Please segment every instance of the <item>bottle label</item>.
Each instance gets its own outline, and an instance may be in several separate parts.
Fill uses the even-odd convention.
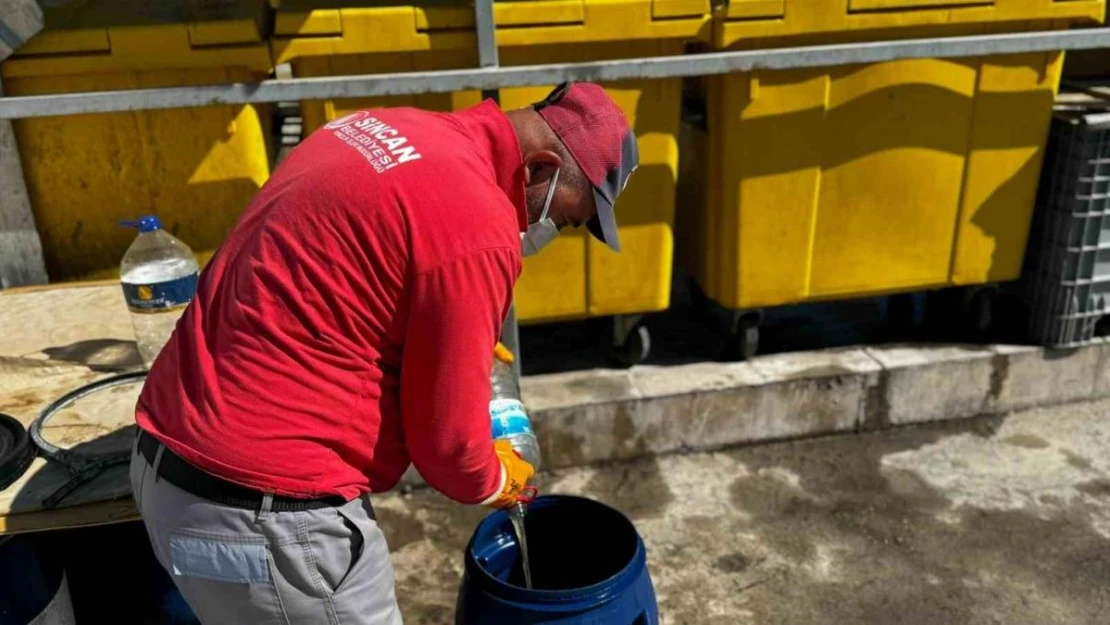
[[[490,402],[489,408],[490,412],[493,439],[500,439],[518,435],[532,435],[533,431],[522,401],[511,399],[497,399]]]
[[[167,281],[148,284],[141,284],[121,283],[127,304],[132,313],[158,313],[185,307],[193,297],[197,287],[199,272],[195,272],[187,276]]]

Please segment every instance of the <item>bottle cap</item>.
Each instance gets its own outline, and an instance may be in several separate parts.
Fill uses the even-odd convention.
[[[138,229],[142,233],[149,232],[162,229],[162,224],[156,215],[145,215],[134,221],[126,221],[120,222],[121,226],[129,227]]]

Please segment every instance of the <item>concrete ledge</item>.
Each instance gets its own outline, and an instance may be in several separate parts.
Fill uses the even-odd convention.
[[[683,451],[706,450],[744,444],[961,418],[1110,396],[1110,343],[1101,341],[1071,351],[1019,346],[887,346],[772,355],[740,363],[703,363],[670,367],[637,367],[630,370],[592,370],[527,377],[522,380],[522,392],[542,449],[545,470]],[[419,478],[412,470],[403,483],[418,484]]]
[[[1099,367],[1107,344],[1101,342],[1093,347],[1069,350],[1047,350],[1029,347],[995,346],[995,383],[988,401],[987,412],[1004,412],[1036,406],[1064,403],[1075,399],[1095,397],[1096,380],[1100,377]]]
[[[670,367],[639,367],[626,371],[597,370],[529,377],[522,381],[522,391],[540,441],[546,469],[680,451],[713,449],[734,445],[1001,413],[1027,408],[1110,396],[1110,344],[1100,341],[1082,348],[1062,351],[1020,346],[891,346],[773,355],[742,363],[707,363]]]
[[[877,348],[867,348],[867,353],[882,367],[881,404],[871,411],[871,418],[864,425],[870,429],[891,425],[899,425],[973,416],[982,412],[991,389],[995,355],[989,348],[942,346],[928,348],[892,346]]]
[[[803,436],[817,432],[852,431],[860,425],[872,388],[879,382],[881,367],[861,349],[770,356],[746,363],[709,363],[672,367],[641,367],[626,371],[587,371],[527,378],[522,389],[548,467],[562,467],[676,451],[717,448],[742,443]]]

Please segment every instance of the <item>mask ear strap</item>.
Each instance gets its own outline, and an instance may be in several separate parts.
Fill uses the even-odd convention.
[[[553,174],[546,197],[544,207],[540,217],[541,221],[547,217],[554,193],[557,187],[557,184],[561,168],[557,168],[555,173]]]

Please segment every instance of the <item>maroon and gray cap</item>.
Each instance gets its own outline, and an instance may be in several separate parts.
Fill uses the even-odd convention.
[[[639,163],[637,141],[623,112],[600,86],[590,83],[564,83],[533,107],[562,141],[593,187],[597,213],[586,225],[592,234],[614,251],[619,251],[618,231],[613,206]]]

